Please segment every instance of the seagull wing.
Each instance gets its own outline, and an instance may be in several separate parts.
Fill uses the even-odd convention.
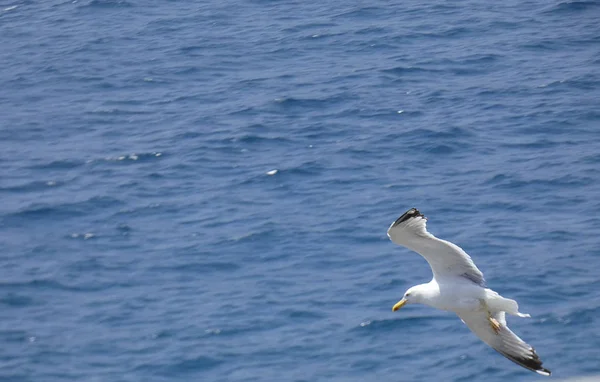
[[[499,322],[499,329],[495,331],[491,324],[486,312],[469,312],[458,314],[462,321],[468,326],[470,330],[484,342],[498,352],[510,360],[521,366],[533,371],[539,374],[548,376],[552,373],[542,366],[542,362],[536,353],[534,348],[525,342],[511,331],[506,325],[504,312],[497,312],[493,317]]]
[[[392,224],[387,232],[389,238],[395,243],[417,252],[426,259],[432,269],[434,277],[439,280],[449,277],[462,277],[471,281],[480,286],[485,287],[485,280],[483,274],[476,266],[468,254],[458,246],[450,242],[438,238],[428,232],[426,228],[426,218],[416,208],[412,208],[405,213]]]

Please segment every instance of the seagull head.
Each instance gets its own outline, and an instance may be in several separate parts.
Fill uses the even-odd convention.
[[[396,311],[404,306],[404,305],[409,304],[420,303],[421,299],[424,294],[424,285],[418,285],[408,289],[401,300],[393,306],[392,311]]]

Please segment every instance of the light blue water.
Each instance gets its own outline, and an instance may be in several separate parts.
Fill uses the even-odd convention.
[[[490,287],[516,300],[533,319],[508,319],[513,330],[535,346],[545,365],[560,377],[600,373],[600,276],[600,110],[600,4],[596,1],[552,2],[418,1],[323,2],[250,0],[205,2],[116,0],[38,1],[2,1],[0,16],[0,381],[474,381],[532,380],[540,378],[508,361],[477,340],[454,315],[414,305],[392,314],[391,307],[409,286],[430,280],[430,270],[422,258],[391,243],[384,235],[390,223],[413,205],[429,216],[429,231],[464,247],[484,272]]]

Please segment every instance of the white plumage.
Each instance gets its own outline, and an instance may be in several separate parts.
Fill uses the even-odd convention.
[[[429,283],[417,285],[407,290],[403,298],[393,307],[394,311],[409,303],[420,303],[439,309],[455,312],[461,319],[480,339],[513,362],[542,375],[550,375],[550,371],[542,367],[542,362],[533,348],[522,340],[509,329],[506,323],[505,312],[520,317],[530,316],[519,312],[517,302],[503,297],[486,286],[483,274],[465,251],[453,243],[437,238],[426,230],[426,219],[417,209],[413,208],[405,213],[390,226],[387,233],[390,239],[395,243],[417,252],[427,260],[433,272],[433,278]]]

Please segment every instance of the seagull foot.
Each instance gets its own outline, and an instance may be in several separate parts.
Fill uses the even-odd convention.
[[[499,334],[501,327],[500,323],[494,318],[490,316],[489,318],[489,322],[492,329],[496,334]]]

